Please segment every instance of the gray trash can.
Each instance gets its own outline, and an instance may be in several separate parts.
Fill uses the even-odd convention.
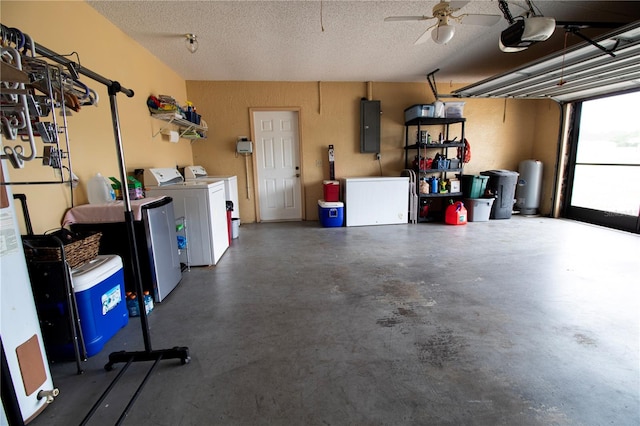
[[[515,192],[517,184],[517,180],[519,175],[517,172],[506,170],[490,170],[479,173],[489,177],[486,188],[486,196],[491,195],[496,198],[491,208],[490,219],[509,219],[512,214],[513,207],[515,200]]]

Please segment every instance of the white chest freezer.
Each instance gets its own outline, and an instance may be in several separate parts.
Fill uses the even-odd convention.
[[[345,226],[353,226],[400,224],[408,224],[409,177],[358,177],[342,179],[345,208]]]

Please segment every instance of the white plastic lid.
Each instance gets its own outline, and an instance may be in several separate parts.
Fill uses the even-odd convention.
[[[339,181],[335,180],[323,180],[323,184],[326,185],[339,185]]]
[[[122,268],[122,259],[117,255],[98,255],[96,258],[76,268],[71,270],[71,277],[75,292],[80,292],[89,289],[102,282],[109,277]]]
[[[493,198],[465,198],[463,203],[469,205],[474,204],[475,206],[475,203],[480,204],[485,204],[489,206],[491,206],[493,203],[495,199]]]
[[[345,205],[341,202],[328,202],[324,200],[318,200],[318,205],[323,208],[337,208],[342,207]]]

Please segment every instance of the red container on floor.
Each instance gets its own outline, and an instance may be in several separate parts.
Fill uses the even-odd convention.
[[[323,180],[323,189],[324,197],[323,199],[327,202],[339,202],[339,190],[340,186],[339,181],[333,180]]]
[[[447,207],[445,213],[445,223],[452,225],[465,225],[467,222],[467,211],[462,202],[459,201]]]

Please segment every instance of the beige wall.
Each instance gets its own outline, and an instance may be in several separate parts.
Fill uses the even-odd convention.
[[[302,175],[305,194],[304,200],[307,220],[317,220],[317,200],[322,198],[322,180],[329,178],[327,149],[329,144],[334,144],[336,178],[380,175],[380,167],[373,154],[360,154],[359,149],[359,100],[371,94],[372,99],[381,100],[381,153],[382,175],[397,177],[404,167],[404,109],[414,104],[429,103],[434,100],[427,83],[299,82],[233,82],[187,81],[188,98],[193,101],[211,129],[207,139],[195,142],[193,146],[194,163],[204,166],[210,174],[233,174],[238,175],[241,219],[244,223],[256,221],[255,196],[252,161],[249,162],[248,182],[250,187],[247,195],[247,179],[244,158],[235,156],[235,142],[238,136],[251,136],[249,108],[270,107],[300,107],[300,124],[302,131]],[[555,160],[555,146],[557,138],[557,108],[553,103],[540,101],[471,99],[466,101],[464,114],[467,119],[466,134],[472,149],[472,158],[464,173],[476,174],[484,170],[499,169],[517,170],[519,162],[525,159],[540,158],[545,164],[545,188],[550,196]],[[448,93],[453,87],[445,87],[438,90]],[[550,205],[543,210],[545,214],[549,212]]]
[[[531,158],[543,162],[543,183],[541,191],[540,210],[546,214],[551,214],[553,206],[554,190],[556,178],[556,167],[558,152],[558,141],[560,137],[559,131],[561,124],[562,111],[560,105],[552,101],[536,102],[535,118],[536,116],[535,133],[535,138]]]
[[[370,96],[381,101],[381,162],[383,175],[397,176],[404,167],[404,109],[414,104],[429,103],[434,100],[427,83],[305,82],[221,82],[185,81],[83,2],[23,2],[1,1],[2,24],[27,32],[40,44],[60,53],[78,51],[82,65],[135,91],[133,99],[122,95],[117,97],[126,165],[129,172],[136,168],[202,165],[212,174],[233,174],[238,176],[241,216],[243,223],[256,221],[253,164],[249,163],[249,199],[244,158],[235,156],[236,136],[250,136],[249,107],[300,107],[302,137],[302,177],[304,185],[306,220],[317,220],[317,200],[322,197],[322,180],[329,177],[327,150],[329,144],[335,145],[336,177],[380,175],[380,170],[374,154],[359,154],[359,99]],[[511,100],[478,100],[466,100],[467,136],[472,148],[472,159],[464,172],[474,174],[483,170],[500,168],[516,170],[520,160],[531,158],[539,158],[546,164],[542,213],[549,214],[558,130],[558,108],[551,102]],[[109,104],[105,87],[85,77],[81,78],[100,94],[99,107],[85,107],[68,120],[73,168],[81,183],[74,191],[74,205],[86,203],[86,183],[97,171],[107,176],[119,174]],[[169,94],[182,103],[188,99],[194,102],[210,129],[207,139],[170,144],[160,135],[153,137],[163,123],[150,118],[145,102],[148,94]],[[58,227],[63,214],[72,203],[68,187],[62,185],[14,186],[14,192],[26,192],[35,232],[39,233]],[[35,161],[23,170],[10,170],[11,180],[52,178],[53,171]],[[439,87],[440,93],[447,93],[456,87]]]
[[[3,0],[0,4],[2,23],[28,33],[37,43],[61,54],[78,51],[81,65],[134,91],[136,95],[131,99],[120,93],[117,99],[127,171],[152,166],[172,166],[192,161],[191,143],[187,139],[175,144],[162,140],[162,135],[151,137],[161,124],[150,118],[145,101],[150,94],[169,94],[181,102],[187,101],[184,80],[85,3],[76,1],[67,2],[7,1]],[[75,205],[86,203],[86,183],[97,171],[106,176],[118,176],[119,171],[109,101],[105,86],[82,76],[82,81],[98,92],[100,99],[98,107],[88,106],[68,119],[73,171],[80,179],[80,184],[74,192]],[[13,186],[14,193],[26,193],[35,232],[40,233],[60,226],[62,216],[71,203],[68,186],[59,185]],[[41,161],[34,161],[22,170],[10,170],[10,180],[53,178],[53,169],[39,165]],[[42,155],[40,145],[38,155]]]

